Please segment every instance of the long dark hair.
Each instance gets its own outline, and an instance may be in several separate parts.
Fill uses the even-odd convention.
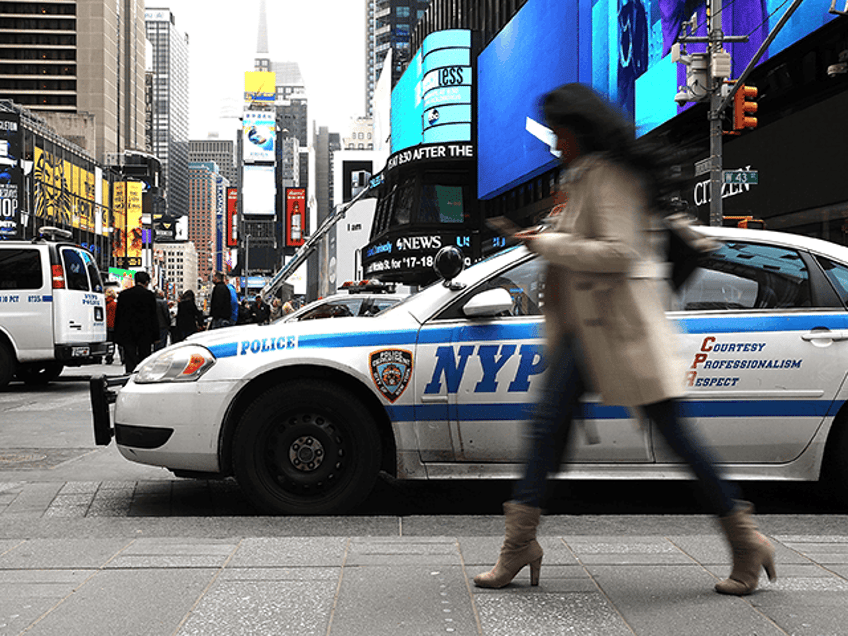
[[[183,292],[183,293],[180,300],[183,301],[189,301],[193,303],[194,303],[195,299],[194,293],[192,289],[188,289]]]
[[[663,214],[680,210],[678,189],[681,182],[679,166],[682,155],[667,146],[636,137],[635,128],[621,112],[590,87],[579,83],[569,83],[552,90],[543,97],[541,106],[547,123],[551,128],[563,127],[568,128],[574,133],[583,154],[604,153],[640,172],[645,179],[652,211]]]

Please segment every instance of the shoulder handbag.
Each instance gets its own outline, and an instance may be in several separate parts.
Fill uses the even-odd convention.
[[[667,260],[672,264],[671,281],[672,285],[675,290],[679,289],[697,268],[702,259],[718,249],[721,244],[716,240],[699,232],[694,220],[690,215],[683,213],[676,213],[668,216],[663,219],[668,235],[668,243]]]

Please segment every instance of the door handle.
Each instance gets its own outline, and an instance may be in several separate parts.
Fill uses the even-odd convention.
[[[833,341],[848,340],[848,331],[844,330],[815,330],[801,335],[802,340],[811,342],[825,340]]]
[[[448,395],[421,395],[420,400],[423,403],[448,403]]]

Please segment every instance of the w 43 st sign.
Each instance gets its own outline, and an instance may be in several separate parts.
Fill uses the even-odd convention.
[[[748,184],[746,185],[758,184],[758,171],[747,171],[738,170],[734,171],[723,171],[723,182],[726,184]]]

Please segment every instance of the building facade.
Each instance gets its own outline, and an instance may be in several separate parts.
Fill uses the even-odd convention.
[[[194,163],[201,162],[214,162],[217,166],[220,174],[232,185],[237,184],[237,169],[235,161],[235,144],[232,140],[214,139],[210,138],[205,140],[190,140],[189,145],[189,161]]]
[[[196,295],[199,291],[198,282],[198,257],[194,243],[187,241],[181,241],[172,243],[157,244],[156,251],[161,253],[161,265],[166,283],[174,292],[173,296],[177,298],[185,291],[191,289]]]
[[[376,83],[382,72],[385,58],[390,48],[393,54],[392,87],[396,83],[415,50],[411,44],[411,36],[416,24],[424,15],[431,0],[366,0],[365,6],[366,54],[365,107],[367,117],[373,117],[373,99]]]
[[[209,281],[215,264],[215,256],[219,249],[216,239],[217,227],[217,209],[218,175],[216,165],[210,162],[195,162],[188,165],[189,204],[188,209],[188,241],[194,245],[197,256],[197,277],[204,281]]]
[[[106,153],[120,152],[126,149],[145,149],[144,120],[145,114],[144,67],[145,53],[144,0],[55,0],[44,2],[8,2],[0,3],[0,98],[10,100],[36,113],[60,134],[102,161]]]
[[[359,117],[352,120],[350,130],[348,134],[342,138],[342,148],[349,150],[372,150],[374,147],[374,127],[372,118],[368,117]]]
[[[152,66],[148,71],[151,76],[149,87],[150,110],[148,136],[150,150],[162,163],[162,187],[166,194],[167,215],[176,218],[187,215],[189,206],[188,183],[189,141],[189,61],[188,36],[177,29],[175,17],[169,9],[150,8],[145,13],[146,33],[152,49]]]

